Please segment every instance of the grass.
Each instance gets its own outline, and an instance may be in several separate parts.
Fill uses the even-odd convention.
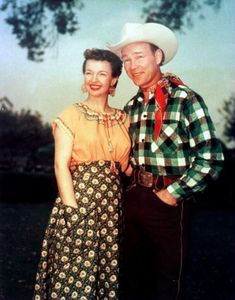
[[[235,299],[235,260],[234,256],[235,242],[235,212],[227,210],[219,210],[195,209],[192,220],[191,235],[191,253],[189,259],[189,270],[187,278],[187,300],[230,300]],[[32,291],[38,262],[42,239],[52,205],[51,203],[17,203],[13,201],[12,202],[0,204],[1,211],[0,216],[0,240],[1,244],[0,263],[0,283],[1,287],[0,292],[0,300],[27,300],[31,299]]]

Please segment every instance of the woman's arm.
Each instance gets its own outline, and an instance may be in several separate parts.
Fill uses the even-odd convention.
[[[55,148],[55,156],[54,165],[56,178],[60,196],[64,204],[76,208],[78,207],[76,200],[73,186],[72,177],[69,169],[72,152],[73,140],[63,129],[58,126],[56,126],[54,130]]]

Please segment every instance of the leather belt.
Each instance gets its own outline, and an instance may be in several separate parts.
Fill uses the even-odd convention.
[[[132,175],[131,181],[131,185],[136,184],[138,184],[142,186],[150,188],[154,188],[157,192],[158,191],[165,188],[173,182],[178,178],[181,177],[177,175],[175,176],[154,176],[151,172],[147,172],[142,170],[134,169]]]

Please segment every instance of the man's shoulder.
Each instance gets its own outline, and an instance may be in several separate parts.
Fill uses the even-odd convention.
[[[199,98],[201,99],[202,97],[196,92],[193,89],[186,85],[180,84],[181,85],[173,86],[170,91],[171,98],[175,98],[188,99],[188,100],[196,98],[198,99]]]
[[[129,100],[128,101],[125,105],[124,107],[129,107],[133,106],[134,102],[136,98],[134,97],[133,97]]]

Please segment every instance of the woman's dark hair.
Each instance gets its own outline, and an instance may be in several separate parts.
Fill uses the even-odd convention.
[[[115,77],[119,77],[122,71],[122,62],[120,58],[115,54],[108,50],[92,48],[93,49],[88,49],[84,51],[84,54],[85,60],[84,60],[82,68],[83,74],[85,73],[86,61],[90,59],[100,61],[107,61],[111,64],[112,72],[112,76]]]

